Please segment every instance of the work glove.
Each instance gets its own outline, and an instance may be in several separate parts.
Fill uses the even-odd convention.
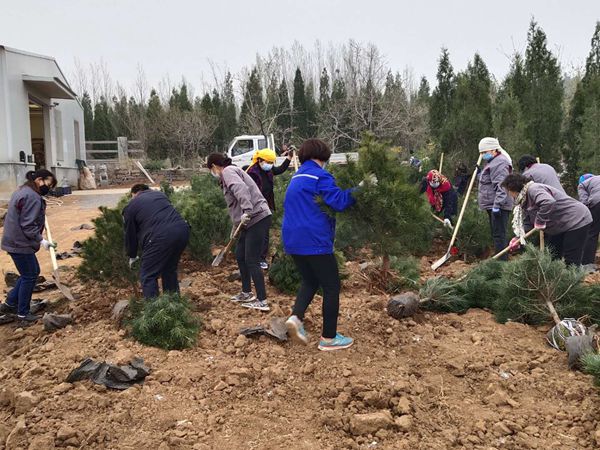
[[[535,222],[534,224],[534,228],[538,230],[542,230],[546,229],[546,224],[544,223]]]
[[[368,174],[365,179],[360,182],[358,186],[361,187],[361,188],[365,186],[365,184],[369,184],[375,186],[379,185],[378,184],[378,180],[375,174]]]
[[[240,223],[241,221],[242,226],[246,226],[251,220],[251,218],[250,214],[244,213],[243,213],[241,217]]]
[[[499,214],[500,214],[501,211],[500,208],[492,208],[492,213],[496,215]]]
[[[40,244],[45,250],[49,250],[51,248],[57,248],[57,244],[52,242],[45,239],[42,239],[40,243]]]
[[[445,218],[444,221],[444,226],[447,228],[451,228],[452,226],[452,224],[449,218]]]
[[[134,258],[129,258],[129,268],[132,269],[133,269],[133,265],[139,260],[139,257],[137,256]]]
[[[509,251],[512,252],[520,248],[521,245],[519,237],[513,237],[510,242],[509,245]]]

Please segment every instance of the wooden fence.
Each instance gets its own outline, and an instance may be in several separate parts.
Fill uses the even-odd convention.
[[[145,151],[141,146],[141,141],[130,140],[126,137],[118,137],[116,141],[86,141],[86,156],[88,164],[125,164],[132,159],[139,160],[144,159],[145,155]]]

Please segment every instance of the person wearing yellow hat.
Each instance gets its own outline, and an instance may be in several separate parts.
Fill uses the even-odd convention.
[[[291,151],[284,144],[283,149],[283,155],[287,157],[280,166],[275,166],[276,158],[276,152],[267,148],[259,150],[254,153],[251,166],[247,170],[248,175],[254,180],[266,200],[269,207],[272,213],[275,209],[274,182],[274,176],[285,173],[288,168],[293,157],[293,151]],[[267,259],[269,247],[269,233],[267,233],[263,244],[263,248],[261,256],[262,259],[260,264],[262,269],[266,270],[268,267]]]

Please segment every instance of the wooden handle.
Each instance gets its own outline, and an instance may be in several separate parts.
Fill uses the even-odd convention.
[[[540,231],[540,250],[542,250],[542,252],[545,248],[545,235],[544,231]]]
[[[480,153],[468,187],[459,216],[456,224],[454,230],[448,249],[448,253],[450,252],[455,242],[462,220],[465,211],[468,203],[469,197],[471,192],[477,175],[477,171],[481,162],[483,157],[483,153]]]
[[[51,258],[53,269],[54,271],[58,270],[58,266],[54,247],[50,247],[49,250]],[[45,217],[45,228],[48,240],[52,243],[53,243],[51,232],[48,221],[47,217]]]
[[[492,259],[496,259],[502,256],[508,252],[510,251],[510,245],[509,245],[501,251],[492,257]],[[538,230],[534,228],[525,234],[524,238],[528,238],[529,237],[537,231],[539,231]]]
[[[443,165],[444,159],[444,154],[443,152],[441,153],[439,169],[440,175],[442,172]]]

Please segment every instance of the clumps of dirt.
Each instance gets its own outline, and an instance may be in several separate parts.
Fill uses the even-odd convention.
[[[76,323],[49,335],[39,324],[20,331],[7,326],[0,328],[0,354],[5,362],[0,367],[0,442],[7,448],[51,449],[57,447],[191,449],[230,448],[288,448],[291,443],[302,448],[346,449],[559,448],[593,449],[600,445],[600,408],[597,395],[588,375],[569,371],[563,354],[548,347],[544,341],[544,330],[515,323],[497,324],[488,312],[473,309],[463,315],[423,312],[401,322],[386,316],[387,296],[371,294],[355,271],[356,263],[348,263],[350,278],[344,282],[338,331],[356,339],[355,346],[343,352],[323,353],[316,349],[321,323],[321,298],[316,298],[304,322],[311,341],[306,347],[265,337],[240,337],[239,330],[288,315],[294,298],[269,289],[270,314],[243,309],[228,299],[240,289],[239,281],[228,281],[235,268],[231,261],[223,268],[198,271],[184,263],[181,278],[191,282],[181,291],[190,298],[204,325],[196,347],[180,351],[167,351],[143,346],[132,339],[110,319],[112,305],[131,294],[102,284],[80,286],[65,273],[65,279],[81,297],[76,303],[59,303],[59,309],[76,310]],[[144,383],[118,393],[88,382],[65,383],[68,373],[86,357],[117,363],[134,355],[142,357],[152,371]]]

